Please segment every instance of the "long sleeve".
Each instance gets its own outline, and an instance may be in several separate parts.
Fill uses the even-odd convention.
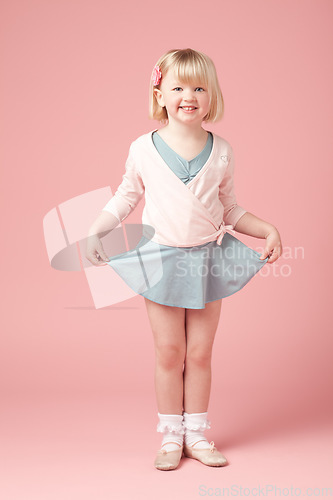
[[[140,174],[136,166],[133,155],[132,147],[130,147],[129,154],[125,166],[125,173],[122,177],[122,181],[114,195],[102,209],[111,213],[121,222],[132,212],[142,197],[145,191],[145,187]]]
[[[233,150],[230,145],[229,162],[224,176],[222,181],[219,187],[219,198],[224,207],[224,214],[223,219],[226,225],[231,224],[234,228],[241,216],[245,214],[247,210],[237,204],[235,193],[234,184],[234,165],[235,167]]]

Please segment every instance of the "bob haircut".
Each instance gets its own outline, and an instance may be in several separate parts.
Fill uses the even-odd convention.
[[[210,104],[209,111],[202,120],[206,122],[215,122],[221,119],[224,113],[224,102],[217,75],[214,63],[207,55],[189,48],[184,49],[174,49],[170,50],[160,57],[156,63],[159,67],[162,75],[160,83],[154,87],[152,80],[150,80],[149,95],[149,118],[164,122],[168,122],[168,114],[166,108],[159,105],[153,91],[156,88],[160,89],[163,78],[171,67],[174,70],[177,80],[183,83],[199,83],[207,88],[210,98]]]

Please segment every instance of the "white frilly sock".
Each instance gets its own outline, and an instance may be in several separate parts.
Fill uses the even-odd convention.
[[[179,414],[162,414],[158,413],[159,421],[157,425],[157,432],[163,432],[163,437],[161,447],[167,451],[172,451],[180,448],[174,443],[178,443],[182,446],[184,438],[183,415]]]
[[[204,429],[210,429],[211,423],[207,418],[208,412],[200,413],[191,413],[191,414],[184,412],[183,414],[184,418],[185,436],[185,445],[192,446],[196,449],[206,449],[210,447],[209,443],[204,435]]]

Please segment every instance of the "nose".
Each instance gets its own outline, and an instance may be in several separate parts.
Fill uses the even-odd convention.
[[[196,100],[195,93],[191,90],[187,90],[184,92],[183,99],[184,101],[189,103],[196,102]]]

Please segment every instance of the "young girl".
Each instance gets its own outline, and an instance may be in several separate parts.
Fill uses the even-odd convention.
[[[158,120],[166,125],[141,136],[131,143],[124,176],[121,184],[90,229],[87,242],[86,256],[94,265],[110,265],[132,289],[144,297],[154,339],[156,356],[155,381],[158,411],[157,431],[164,434],[154,464],[158,470],[171,470],[177,467],[183,454],[210,466],[224,466],[228,461],[205,436],[204,432],[211,424],[207,417],[211,383],[211,360],[213,343],[220,316],[222,299],[240,290],[267,262],[274,263],[283,254],[279,231],[272,224],[260,219],[237,204],[234,189],[234,157],[232,148],[226,140],[202,127],[203,122],[217,122],[223,115],[223,99],[214,64],[206,54],[190,49],[169,51],[160,58],[154,68],[150,83],[150,118]],[[100,239],[117,226],[131,213],[144,194],[146,202],[142,216],[143,235],[135,249],[109,258],[105,253]],[[265,240],[265,249],[261,255],[227,232],[235,231]]]

